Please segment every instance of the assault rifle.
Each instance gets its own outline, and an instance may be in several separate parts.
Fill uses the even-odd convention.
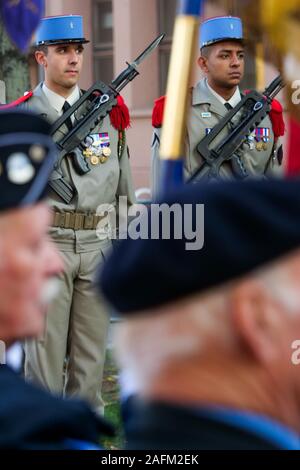
[[[192,175],[187,182],[191,182],[197,177],[218,178],[222,164],[227,161],[231,162],[233,171],[236,177],[242,179],[248,176],[247,170],[244,166],[239,154],[239,150],[245,140],[245,137],[251,133],[270,112],[272,100],[285,85],[282,78],[279,74],[271,83],[262,94],[254,90],[245,95],[239,103],[231,110],[221,120],[200,142],[197,146],[197,151],[204,160],[202,164]],[[232,126],[228,134],[218,143],[214,145],[215,140],[223,130],[228,128],[228,124]],[[242,113],[237,125],[232,125],[232,120],[238,113]]]
[[[59,155],[50,179],[49,185],[66,203],[70,203],[74,195],[74,189],[64,177],[61,167],[61,164],[66,155],[70,155],[76,172],[82,175],[90,171],[89,165],[82,153],[89,144],[85,141],[91,132],[112,109],[117,103],[117,97],[122,89],[139,74],[137,67],[160,43],[165,35],[160,35],[130,64],[126,62],[128,66],[121,74],[108,85],[100,81],[95,83],[91,88],[82,95],[80,99],[63,114],[55,123],[52,128],[52,135],[59,151]],[[64,131],[66,122],[74,115],[75,123],[72,129],[66,135]]]

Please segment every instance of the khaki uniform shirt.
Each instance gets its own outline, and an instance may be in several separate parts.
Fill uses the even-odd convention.
[[[118,156],[118,142],[119,138],[118,131],[110,124],[110,117],[106,116],[101,123],[92,131],[91,135],[106,134],[110,144],[111,154],[104,164],[90,165],[91,171],[83,175],[76,174],[70,157],[66,156],[63,160],[61,166],[65,179],[77,190],[71,204],[66,204],[53,190],[50,194],[49,203],[54,211],[75,211],[83,213],[95,213],[101,204],[110,204],[116,207],[118,196],[127,196],[129,205],[134,203],[134,195],[131,172],[129,163],[127,146],[125,144],[121,157]],[[98,246],[109,243],[105,240],[100,241],[96,234],[96,230],[79,230],[51,227],[50,234],[61,250],[68,251],[84,252],[96,250]],[[59,119],[59,114],[52,106],[42,89],[42,84],[39,84],[34,91],[33,96],[22,106],[38,113],[52,123]],[[66,134],[69,129],[65,128]]]
[[[203,79],[192,89],[191,96],[191,104],[188,117],[188,123],[186,133],[186,145],[185,174],[186,178],[192,175],[196,169],[200,166],[203,161],[196,148],[199,143],[206,135],[228,112],[226,108],[216,96],[212,93],[208,87],[205,79]],[[264,178],[272,175],[279,176],[283,171],[277,159],[277,153],[278,141],[275,146],[272,124],[268,116],[260,123],[259,128],[264,129],[268,136],[268,140],[262,149],[253,135],[246,144],[247,139],[245,135],[245,142],[240,149],[241,158],[245,168],[249,177]],[[160,129],[154,129],[154,134],[152,144],[152,189],[154,194],[157,194],[159,177],[159,157]],[[220,169],[220,178],[235,178],[229,162],[225,162]],[[229,124],[228,129],[224,129],[215,141],[216,143],[226,137],[230,130]],[[232,124],[235,125],[240,119],[239,112],[234,118]]]

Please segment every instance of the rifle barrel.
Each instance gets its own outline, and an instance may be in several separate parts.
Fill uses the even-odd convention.
[[[263,93],[264,96],[271,97],[271,98],[277,94],[280,90],[282,88],[284,87],[284,82],[282,77],[280,76],[282,75],[278,75],[265,90]],[[277,92],[278,87],[279,89]],[[275,91],[275,95],[274,93]]]

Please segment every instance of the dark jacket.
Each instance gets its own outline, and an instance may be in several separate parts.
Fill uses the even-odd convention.
[[[66,439],[87,441],[98,444],[101,433],[112,434],[112,428],[100,418],[82,401],[70,399],[66,400],[53,396],[45,391],[27,383],[7,366],[0,365],[0,449],[66,449]]]
[[[131,416],[127,424],[127,449],[132,450],[271,450],[280,449],[279,444],[278,446],[267,439],[255,434],[255,431],[248,431],[237,426],[234,426],[207,416],[202,416],[196,409],[174,405],[153,402],[146,404],[136,402],[134,407],[132,403]]]

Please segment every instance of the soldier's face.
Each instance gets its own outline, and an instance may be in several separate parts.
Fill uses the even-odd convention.
[[[1,293],[0,312],[0,339],[8,344],[18,339],[36,336],[43,332],[46,307],[45,292],[49,287],[50,282],[62,271],[63,265],[55,245],[48,237],[47,233],[50,221],[50,212],[46,204],[40,204],[33,207],[12,211],[0,216],[0,289]]]
[[[238,85],[242,79],[244,74],[244,50],[241,44],[234,42],[228,41],[224,42],[218,43],[209,47],[207,57],[199,59],[199,64],[201,68],[207,76],[209,83],[213,85],[215,84],[219,87],[232,88]]]
[[[84,49],[82,44],[64,44],[60,45],[48,46],[48,50],[47,54],[40,52],[36,56],[39,63],[44,66],[45,74],[45,81],[47,86],[54,91],[58,92],[62,89],[71,90],[78,82],[82,68],[83,60],[83,53]]]

